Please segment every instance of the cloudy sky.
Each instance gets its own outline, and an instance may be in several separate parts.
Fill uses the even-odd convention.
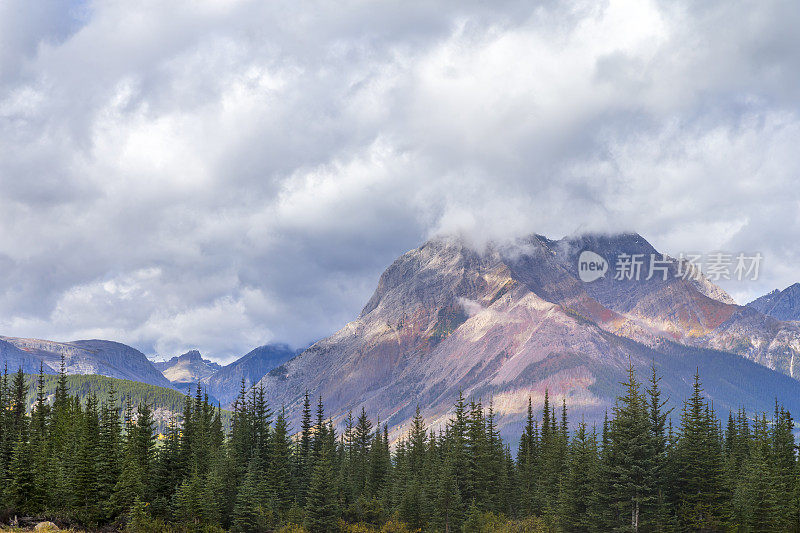
[[[333,332],[357,314],[373,290],[380,272],[397,256],[435,234],[456,232],[478,241],[538,232],[554,237],[585,231],[637,230],[662,251],[760,251],[765,257],[758,283],[725,285],[739,302],[799,280],[800,186],[800,3],[764,0],[532,2],[528,1],[376,2],[191,1],[89,2],[6,0],[0,2],[0,334],[56,339],[107,338],[129,343],[148,354],[173,355],[193,346],[223,362],[269,340],[299,346]]]

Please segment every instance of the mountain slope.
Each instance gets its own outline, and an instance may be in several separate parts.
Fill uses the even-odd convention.
[[[734,304],[727,294],[704,278],[686,279],[675,277],[679,264],[666,258],[667,279],[614,280],[612,274],[587,284],[579,280],[576,261],[581,251],[591,250],[603,256],[613,267],[621,254],[645,254],[645,274],[650,268],[649,255],[658,252],[639,235],[571,237],[554,242],[540,235],[476,251],[457,239],[436,239],[399,257],[381,276],[377,289],[357,319],[266,375],[260,382],[274,404],[286,404],[295,425],[303,390],[322,396],[335,418],[363,406],[398,430],[408,421],[419,403],[427,420],[435,426],[443,419],[460,391],[471,397],[492,398],[502,431],[507,435],[523,421],[529,395],[538,404],[547,388],[558,398],[565,398],[577,412],[597,421],[612,401],[629,360],[643,372],[653,363],[664,376],[664,387],[678,399],[688,395],[692,376],[699,366],[707,391],[720,408],[736,408],[741,402],[768,410],[774,397],[761,392],[780,389],[788,394],[782,400],[796,401],[800,383],[771,369],[790,374],[800,332],[793,326]],[[742,384],[740,373],[758,381]]]
[[[247,388],[258,382],[266,373],[297,355],[298,353],[285,344],[268,344],[254,349],[232,363],[223,367],[212,375],[204,378],[200,382],[207,390],[209,394],[215,397],[224,405],[231,404],[240,391],[242,378]]]
[[[163,362],[155,362],[154,365],[168,380],[174,383],[196,383],[202,379],[210,376],[220,369],[220,365],[212,361],[203,359],[199,351],[192,350]]]
[[[680,264],[675,260],[668,257],[667,280],[655,274],[651,280],[644,279],[649,272],[652,253],[662,260],[661,255],[639,235],[589,236],[564,239],[552,244],[556,258],[563,267],[576,276],[579,250],[586,249],[598,251],[614,266],[622,253],[644,254],[641,280],[616,280],[612,274],[591,283],[579,283],[590,297],[618,314],[617,321],[598,321],[606,329],[651,346],[659,338],[667,338],[691,346],[732,352],[791,376],[795,375],[794,365],[800,362],[795,356],[800,352],[800,325],[766,316],[750,308],[736,305],[726,293],[701,275],[695,280],[682,278],[679,273]]]
[[[800,321],[800,283],[796,283],[781,291],[777,289],[747,304],[747,306],[754,309],[763,314],[770,316],[779,320],[790,321]]]
[[[20,368],[27,373],[38,373],[40,369],[41,358],[21,349],[0,337],[0,364],[10,372],[15,372]],[[55,373],[49,365],[45,365],[43,369],[45,373],[50,374]]]
[[[97,374],[122,379],[127,379],[167,387],[171,384],[154,366],[143,353],[129,346],[117,342],[102,340],[83,340],[68,342],[58,342],[45,340],[8,337],[0,337],[0,341],[11,345],[19,351],[0,349],[0,364],[7,360],[10,372],[16,369],[20,351],[26,353],[24,371],[38,372],[40,361],[44,362],[46,372],[53,373],[59,371],[61,355],[65,358],[66,374]],[[34,368],[30,368],[31,362],[35,362]]]

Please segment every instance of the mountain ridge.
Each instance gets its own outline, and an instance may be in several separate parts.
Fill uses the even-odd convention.
[[[340,330],[269,373],[258,383],[276,403],[286,405],[295,424],[303,390],[323,397],[336,420],[363,406],[397,429],[409,421],[419,403],[425,417],[434,424],[446,415],[458,392],[493,398],[503,432],[518,424],[527,407],[528,395],[540,403],[545,387],[596,421],[611,399],[605,384],[619,382],[629,360],[644,372],[651,363],[676,375],[664,375],[668,386],[685,397],[692,372],[687,353],[705,365],[729,357],[733,367],[800,393],[800,384],[792,379],[795,354],[800,350],[800,329],[735,304],[727,293],[703,277],[684,279],[676,275],[684,265],[659,253],[639,234],[575,236],[554,240],[535,234],[511,243],[489,244],[477,251],[460,238],[435,238],[400,256],[381,274],[376,289],[358,316]],[[612,265],[624,254],[645,254],[642,268],[647,272],[656,256],[666,262],[664,279],[624,281],[608,275],[588,284],[577,278],[577,256],[587,249],[599,254]],[[731,385],[736,376],[707,376],[709,387],[728,408],[735,408]]]
[[[54,373],[59,371],[63,355],[66,374],[97,374],[115,378],[132,380],[165,387],[169,387],[170,383],[143,353],[127,345],[113,341],[96,339],[61,342],[38,339],[0,336],[0,356],[9,366],[10,372],[17,369],[14,367],[22,366],[23,370],[34,373],[39,372],[39,362],[44,364],[46,373]],[[16,350],[9,349],[8,345],[13,346]]]
[[[271,370],[297,355],[298,351],[291,349],[287,344],[279,343],[273,343],[257,347],[241,357],[210,375],[200,380],[200,385],[207,389],[209,393],[220,400],[224,406],[230,405],[239,393],[243,379],[247,389],[256,383]]]
[[[753,308],[761,313],[780,320],[789,321],[800,321],[800,283],[795,283],[782,290],[776,289],[758,298],[747,304],[747,307]]]
[[[203,358],[198,350],[194,349],[172,358],[166,361],[154,362],[154,366],[172,383],[197,383],[202,379],[210,376],[214,373],[222,368],[218,363]]]

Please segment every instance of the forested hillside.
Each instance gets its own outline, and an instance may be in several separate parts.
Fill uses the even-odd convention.
[[[179,391],[135,381],[119,379],[98,375],[65,375],[67,387],[73,396],[77,396],[84,406],[88,396],[93,394],[99,403],[108,402],[112,389],[121,409],[129,402],[134,406],[141,404],[147,404],[151,410],[157,433],[166,434],[170,419],[182,413],[187,397]],[[44,395],[52,403],[58,385],[59,377],[55,375],[43,375]],[[27,403],[29,411],[35,404],[38,375],[25,374],[25,378],[28,391]],[[226,428],[230,426],[230,411],[221,410],[221,420]]]
[[[102,400],[93,392],[75,394],[66,375],[57,376],[52,402],[48,398],[49,377],[37,376],[32,414],[26,414],[28,383],[22,372],[0,379],[0,507],[4,517],[30,515],[63,523],[141,531],[229,531],[247,533],[273,530],[322,532],[341,531],[791,531],[800,527],[800,488],[792,416],[777,403],[772,414],[741,411],[722,424],[705,398],[699,377],[679,412],[668,411],[655,370],[643,386],[630,366],[614,407],[601,427],[589,427],[582,421],[570,420],[568,404],[553,405],[547,396],[540,416],[530,406],[515,455],[499,435],[493,403],[459,397],[445,430],[431,433],[418,411],[407,434],[391,449],[386,429],[363,412],[348,417],[342,433],[327,419],[321,398],[314,409],[306,392],[300,428],[287,427],[285,411],[269,406],[261,388],[242,393],[236,401],[230,431],[225,432],[219,411],[199,395],[185,400],[180,420],[172,421],[162,446],[156,446],[152,411],[145,402],[134,408],[127,400],[121,422],[119,397],[109,389]]]

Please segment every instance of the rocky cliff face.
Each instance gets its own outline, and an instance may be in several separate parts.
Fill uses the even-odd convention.
[[[161,371],[165,378],[174,383],[196,383],[202,379],[212,375],[222,367],[213,361],[203,359],[199,351],[195,350],[191,350],[181,355],[174,357],[167,361],[159,362],[154,363],[154,366]]]
[[[783,321],[800,321],[800,283],[796,283],[781,291],[777,289],[747,304],[747,306],[761,313]]]
[[[16,346],[6,340],[0,340],[0,365],[10,373],[16,372],[20,367],[26,373],[38,373],[40,369],[40,364],[43,360],[28,352],[20,349]],[[45,365],[43,369],[46,374],[54,373],[54,371],[49,365]]]
[[[268,374],[260,381],[274,405],[286,404],[296,428],[301,397],[305,389],[323,397],[334,418],[364,407],[400,432],[419,404],[429,422],[435,426],[445,418],[460,390],[474,398],[492,399],[503,432],[515,432],[524,417],[529,395],[538,404],[547,388],[558,398],[565,398],[577,412],[596,421],[609,406],[629,359],[643,371],[653,362],[664,376],[665,389],[676,399],[688,395],[692,375],[698,366],[717,406],[734,408],[742,403],[769,407],[775,392],[764,395],[763,390],[779,389],[789,396],[800,391],[800,384],[789,377],[800,337],[796,326],[736,305],[725,292],[705,279],[684,279],[674,276],[679,266],[675,260],[663,258],[667,276],[646,278],[655,249],[638,234],[571,238],[555,241],[535,235],[507,245],[491,245],[477,251],[457,239],[435,239],[401,256],[382,274],[376,290],[357,319]],[[586,284],[578,276],[578,256],[587,249],[599,254],[613,267],[621,254],[644,254],[643,275],[639,280],[616,280],[610,270],[606,276]]]
[[[46,371],[52,373],[59,371],[61,356],[64,356],[67,374],[98,374],[116,378],[132,380],[162,386],[170,386],[169,382],[141,352],[129,346],[117,342],[102,340],[84,340],[68,342],[58,342],[45,340],[8,337],[0,337],[0,358],[8,362],[9,371],[15,371],[18,365],[16,361],[20,360],[20,352],[25,354],[23,369],[27,372],[39,372],[39,361],[44,362]],[[12,345],[16,350],[10,350],[6,345]],[[32,362],[35,368],[30,368]]]

